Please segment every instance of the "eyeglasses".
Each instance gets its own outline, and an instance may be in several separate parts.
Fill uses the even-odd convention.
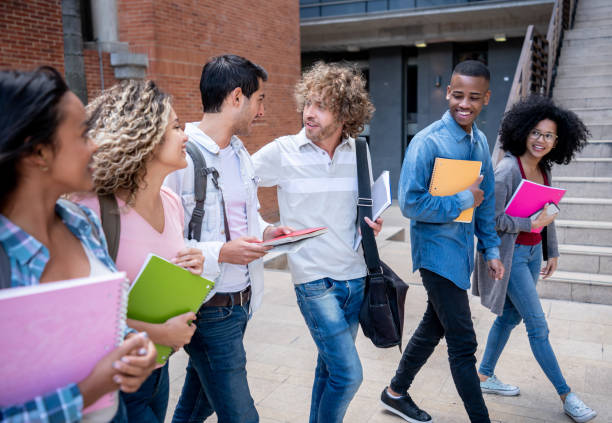
[[[543,133],[541,132],[537,129],[532,129],[529,133],[529,137],[535,140],[538,140],[542,135],[546,142],[551,142],[555,141],[558,137],[556,134],[548,132],[547,133]]]

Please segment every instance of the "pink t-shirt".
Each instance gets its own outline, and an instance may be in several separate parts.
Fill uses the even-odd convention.
[[[165,220],[163,232],[161,234],[132,208],[124,209],[125,203],[117,197],[118,204],[121,210],[121,230],[116,265],[118,270],[126,272],[129,279],[132,283],[148,254],[153,253],[169,260],[175,258],[178,251],[184,248],[185,244],[183,236],[184,213],[180,198],[173,191],[163,186],[160,192]],[[92,209],[100,217],[100,209],[97,196],[89,196],[77,200],[78,202]]]

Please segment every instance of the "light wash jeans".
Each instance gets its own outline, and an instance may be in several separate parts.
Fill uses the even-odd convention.
[[[350,402],[359,388],[363,377],[362,368],[355,345],[355,339],[359,323],[359,312],[364,294],[364,278],[342,281],[325,278],[294,286],[299,307],[318,349],[318,356],[312,393],[309,423],[341,423]]]
[[[549,331],[543,310],[536,289],[536,284],[538,280],[542,261],[542,243],[532,246],[516,244],[514,251],[511,271],[503,313],[495,321],[489,333],[485,350],[479,371],[483,375],[492,376],[497,362],[503,350],[514,327],[524,320],[532,352],[543,371],[554,386],[559,395],[567,394],[571,390],[564,379],[549,341]]]

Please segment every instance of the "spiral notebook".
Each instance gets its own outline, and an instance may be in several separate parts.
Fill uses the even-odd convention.
[[[162,323],[173,317],[191,311],[196,313],[214,286],[214,282],[206,279],[172,263],[154,254],[149,254],[143,264],[130,289],[129,294],[127,314],[128,318],[151,323]],[[157,354],[157,362],[162,365],[167,361],[172,352],[172,347],[156,344]]]
[[[437,157],[435,161],[429,189],[429,193],[433,196],[449,196],[465,190],[476,181],[480,173],[482,163],[478,161],[449,159]],[[470,223],[473,218],[474,207],[462,211],[458,217],[454,219],[455,222],[466,223]]]
[[[0,378],[2,385],[0,392],[0,406],[4,407],[29,401],[35,397],[47,394],[70,383],[77,383],[86,377],[101,358],[116,347],[122,341],[125,330],[128,284],[125,273],[119,272],[97,277],[76,279],[23,287],[0,290]],[[108,394],[86,409],[85,413],[111,406],[113,402],[113,394]]]

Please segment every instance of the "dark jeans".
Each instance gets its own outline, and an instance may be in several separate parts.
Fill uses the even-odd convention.
[[[467,292],[459,288],[451,281],[435,273],[425,269],[420,269],[423,284],[428,294],[427,308],[421,321],[406,347],[395,375],[390,385],[392,390],[402,394],[406,393],[415,376],[433,352],[442,337],[446,336],[451,372],[457,390],[462,400],[471,422],[481,422],[490,423],[488,412],[482,395],[475,365],[475,355],[477,343],[471,317]]]
[[[127,412],[127,418],[130,423],[138,422],[147,423],[163,423],[165,418],[168,403],[169,393],[169,385],[168,362],[162,367],[154,370],[137,391],[133,393],[126,393],[120,392],[121,399],[125,404]]]
[[[230,307],[202,307],[197,314],[196,324],[197,328],[189,344],[184,347],[190,357],[186,371],[185,382],[172,421],[174,423],[201,423],[215,411],[219,423],[255,423],[260,420],[248,387],[246,368],[246,354],[243,344],[243,339],[249,317],[249,303],[242,305],[237,304]]]

